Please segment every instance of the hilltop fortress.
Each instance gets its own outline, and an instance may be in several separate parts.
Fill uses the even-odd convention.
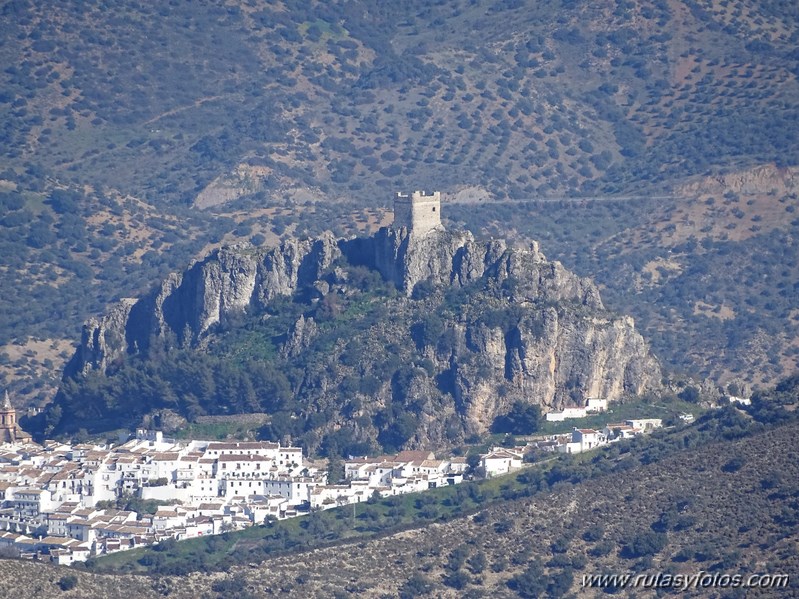
[[[412,194],[397,192],[394,201],[394,220],[392,228],[397,229],[406,228],[408,232],[421,236],[435,229],[443,230],[440,217],[440,192],[436,191],[429,195],[423,191],[414,191]]]
[[[548,261],[534,241],[526,248],[514,247],[502,239],[478,240],[468,231],[443,229],[440,192],[394,194],[395,222],[369,236],[338,239],[329,231],[314,239],[286,239],[279,247],[259,248],[235,246],[220,248],[180,273],[172,274],[143,298],[119,302],[107,315],[86,322],[81,343],[65,372],[66,377],[97,370],[112,374],[114,361],[132,354],[148,352],[153,340],[172,338],[201,350],[208,337],[224,334],[218,325],[234,314],[259,319],[275,299],[300,293],[308,301],[307,313],[290,328],[274,359],[278,369],[302,353],[309,360],[332,357],[315,339],[319,336],[313,304],[331,294],[346,302],[360,293],[343,264],[374,270],[398,289],[397,297],[384,297],[389,318],[367,325],[351,327],[363,366],[349,365],[337,359],[345,353],[343,337],[332,358],[336,368],[323,375],[320,385],[305,385],[291,394],[320,413],[335,405],[327,424],[320,425],[320,439],[346,420],[337,380],[383,367],[381,343],[393,344],[399,365],[431,360],[430,377],[417,368],[408,394],[428,401],[408,446],[445,446],[457,438],[488,431],[496,417],[508,413],[516,400],[539,404],[547,412],[583,404],[587,397],[616,401],[660,386],[661,369],[629,317],[619,317],[604,309],[597,286],[567,270],[557,261]],[[391,373],[362,399],[362,418],[381,423],[376,414],[392,401]],[[79,429],[87,424],[73,415],[87,409],[80,396],[61,395],[57,432]],[[103,404],[97,406],[105,418],[130,421],[166,406],[162,404]],[[359,428],[357,442],[374,442],[380,431],[377,423]],[[430,333],[418,325],[428,313],[445,315]],[[452,296],[465,308],[456,316],[448,316]],[[223,410],[208,397],[208,410]],[[448,288],[463,288],[462,294],[450,295]]]

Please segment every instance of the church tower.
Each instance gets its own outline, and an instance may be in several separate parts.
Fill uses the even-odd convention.
[[[26,442],[31,440],[31,436],[22,430],[17,423],[16,412],[10,401],[8,392],[6,389],[0,408],[0,443]]]
[[[16,429],[16,412],[10,402],[8,391],[6,389],[0,409],[0,442],[4,442],[9,443],[14,442]]]

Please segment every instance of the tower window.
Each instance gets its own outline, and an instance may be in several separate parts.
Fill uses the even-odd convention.
[[[432,207],[432,211],[435,212],[436,212],[436,207],[434,207],[436,206]]]

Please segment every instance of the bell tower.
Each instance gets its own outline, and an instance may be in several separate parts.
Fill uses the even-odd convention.
[[[7,389],[4,393],[2,404],[0,404],[0,442],[13,443],[16,439],[16,431],[17,427],[16,418],[16,412],[11,403]]]
[[[8,392],[6,389],[0,408],[0,443],[26,443],[31,441],[31,435],[24,431],[18,424],[16,412],[10,401]]]

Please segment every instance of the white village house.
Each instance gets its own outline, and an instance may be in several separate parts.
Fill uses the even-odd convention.
[[[608,400],[601,398],[588,398],[584,407],[569,407],[565,408],[560,412],[550,412],[545,415],[545,420],[549,422],[561,422],[567,419],[578,418],[583,418],[592,413],[599,413],[607,411],[608,407]]]
[[[503,448],[495,448],[486,455],[481,456],[480,465],[488,478],[520,469],[523,464],[523,456],[519,453]]]

